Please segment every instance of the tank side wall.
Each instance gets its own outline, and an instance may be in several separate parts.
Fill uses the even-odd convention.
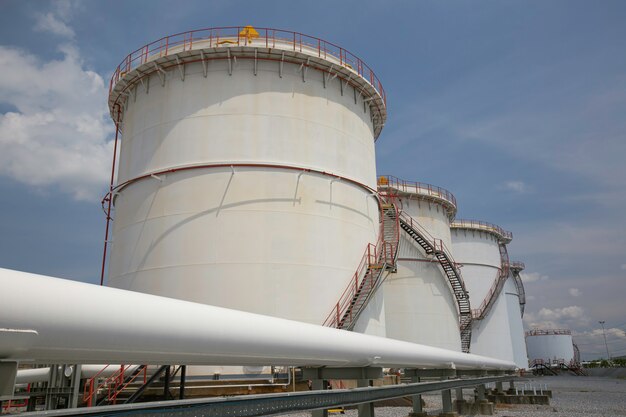
[[[508,278],[503,289],[503,293],[506,298],[511,341],[513,349],[513,358],[518,367],[524,369],[528,367],[528,355],[526,350],[525,337],[519,302],[519,298],[513,278]]]
[[[474,320],[472,330],[472,338],[470,352],[474,354],[482,355],[509,361],[514,361],[514,351],[510,335],[511,335],[506,297],[502,293],[494,303],[488,315],[482,320]]]
[[[332,203],[329,179],[320,175],[303,175],[298,179],[298,172],[261,169],[239,169],[233,174],[229,168],[208,170],[205,174],[194,170],[166,175],[161,181],[150,179],[130,186],[117,198],[109,286],[121,288],[320,324],[330,311],[354,273],[368,242],[375,242],[379,231],[377,202],[371,197],[367,198],[358,186],[336,181],[332,186]]]
[[[384,288],[382,285],[372,297],[357,320],[354,329],[355,332],[382,337],[386,337],[386,325]]]
[[[139,84],[136,94],[133,92],[124,116],[122,149],[119,170],[119,183],[144,174],[184,165],[232,162],[273,163],[301,166],[342,175],[376,188],[374,141],[369,109],[357,93],[356,101],[351,87],[346,87],[342,96],[339,79],[329,81],[325,89],[322,81],[323,73],[308,70],[305,83],[298,66],[285,63],[282,78],[278,74],[279,63],[259,61],[258,76],[253,75],[252,61],[238,61],[230,77],[225,61],[210,61],[208,75],[204,77],[201,63],[186,64],[184,82],[176,69],[167,73],[165,86],[162,87],[158,76],[151,76],[148,94]]]
[[[567,363],[574,358],[572,339],[571,335],[537,335],[533,336],[527,336],[526,341],[529,358],[531,361],[535,359],[552,360],[564,359]]]
[[[482,232],[460,229],[451,229],[452,245],[452,249],[455,260],[462,265],[461,272],[468,291],[469,291],[470,301],[474,309],[478,308],[487,295],[499,273],[499,269],[501,266],[500,254],[497,241],[492,235]]]
[[[414,198],[401,198],[402,209],[415,220],[435,238],[440,239],[450,250],[452,246],[451,238],[450,223],[447,210],[441,204],[416,197]]]
[[[397,273],[390,274],[385,282],[385,310],[387,337],[402,340],[459,351],[461,346],[457,307],[449,286],[437,262],[432,262],[424,256],[415,243],[403,233],[400,240],[399,257],[417,259],[416,261],[405,261],[399,260]]]

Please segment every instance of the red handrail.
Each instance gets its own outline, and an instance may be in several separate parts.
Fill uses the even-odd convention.
[[[531,330],[526,332],[525,335],[527,336],[548,335],[572,335],[571,330],[567,329],[533,329]]]
[[[340,65],[350,68],[370,84],[380,95],[384,103],[386,103],[386,94],[381,82],[372,69],[361,59],[347,50],[335,44],[316,37],[292,31],[268,28],[255,28],[259,36],[252,36],[248,28],[240,26],[228,26],[201,29],[183,32],[163,37],[135,50],[125,57],[114,71],[110,83],[110,91],[125,73],[140,66],[154,57],[161,57],[167,55],[172,48],[182,46],[182,52],[193,49],[193,45],[208,40],[208,47],[212,48],[235,43],[239,46],[243,36],[246,45],[254,44],[256,38],[258,43],[268,48],[271,40],[272,47],[276,48],[276,41],[292,46],[293,50],[302,52],[304,48],[321,57],[323,49],[325,59],[329,55],[339,60]]]
[[[403,192],[410,193],[432,197],[436,197],[450,203],[456,211],[457,205],[455,196],[449,191],[441,187],[425,183],[412,181],[408,181],[389,175],[384,175],[378,177],[378,184],[379,188],[389,187]]]
[[[499,245],[501,262],[501,266],[497,271],[496,277],[489,291],[483,300],[479,308],[472,310],[472,316],[476,319],[483,319],[488,312],[496,296],[500,293],[509,274],[509,259],[505,244],[501,243]]]
[[[135,374],[131,377],[128,381],[124,382],[124,374],[121,375],[121,381],[113,386],[113,390],[109,387],[107,400],[109,404],[116,404],[117,398],[119,395],[127,387],[132,383],[141,375],[143,376],[144,384],[147,380],[147,366],[144,366],[142,371]]]
[[[87,407],[93,406],[95,397],[100,390],[105,389],[107,390],[107,399],[111,400],[111,392],[115,393],[119,387],[124,384],[125,374],[131,365],[120,365],[119,369],[96,386],[96,381],[101,378],[102,373],[111,365],[106,365],[98,373],[85,382],[83,393],[83,402],[87,402]],[[132,379],[134,380],[140,373],[139,373]],[[115,398],[118,397],[116,393]]]
[[[513,237],[512,232],[504,230],[503,228],[494,224],[487,222],[475,220],[457,219],[451,224],[451,228],[464,228],[469,229],[480,230],[494,233],[500,236],[503,240],[508,241],[512,240]]]
[[[96,380],[100,378],[100,375],[111,365],[109,364],[105,366],[92,377],[86,381],[84,386],[83,393],[83,399],[82,397],[83,402],[87,401],[87,406],[90,407],[92,406],[94,394],[101,386],[101,385],[96,388],[94,386]]]
[[[351,310],[352,302],[359,289],[366,294],[373,290],[377,283],[372,275],[367,273],[368,270],[374,268],[381,268],[386,264],[392,264],[395,260],[395,253],[397,248],[399,237],[399,230],[396,209],[396,225],[394,231],[394,242],[389,242],[384,240],[384,231],[383,227],[384,223],[383,212],[381,203],[381,218],[379,238],[376,244],[368,243],[359,263],[355,273],[332,310],[323,322],[323,326],[334,327],[338,327],[346,313],[351,312],[348,321],[352,322],[353,318],[352,314],[356,313]]]

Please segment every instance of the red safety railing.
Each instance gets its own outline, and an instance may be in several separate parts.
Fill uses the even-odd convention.
[[[396,207],[392,206],[396,214],[395,225],[392,242],[385,240],[384,219],[385,214],[382,209],[382,202],[381,205],[381,228],[378,241],[376,245],[368,243],[356,270],[346,288],[340,296],[338,301],[324,321],[322,326],[341,328],[344,323],[353,323],[361,310],[353,308],[362,297],[367,298],[377,287],[380,283],[380,275],[388,265],[395,265],[399,236],[399,230]]]
[[[571,330],[567,329],[533,329],[531,330],[526,332],[525,335],[528,336],[549,335],[572,335]]]
[[[502,280],[502,269],[498,268],[495,279],[489,291],[483,300],[480,306],[476,309],[472,309],[472,317],[475,319],[483,319],[487,312],[487,307],[494,298],[500,291],[500,283]]]
[[[501,265],[497,272],[496,277],[489,291],[478,309],[472,309],[472,315],[474,319],[483,319],[489,312],[495,300],[502,290],[505,282],[508,278],[509,274],[509,258],[505,243],[500,243],[499,246]]]
[[[409,181],[397,178],[396,176],[384,175],[378,177],[378,184],[379,188],[389,187],[407,193],[412,193],[425,196],[437,198],[446,201],[451,204],[456,211],[457,205],[455,196],[449,191],[441,187],[419,182]]]
[[[17,408],[23,408],[28,407],[29,398],[24,398],[26,399],[14,400],[10,399],[5,402],[2,406],[2,414],[12,414],[15,410],[11,410]],[[28,384],[26,391],[28,394],[31,390],[31,384]]]
[[[523,262],[517,261],[512,261],[509,263],[510,269],[514,270],[521,271],[525,269],[525,265]]]
[[[100,393],[106,392],[107,397],[107,401],[115,401],[120,392],[130,383],[134,381],[138,376],[142,375],[145,383],[147,379],[147,366],[144,366],[141,372],[136,373],[129,381],[125,381],[125,375],[129,370],[130,365],[121,365],[111,376],[104,378],[103,373],[112,365],[106,365],[95,375],[87,380],[84,385],[82,401],[89,407],[97,405],[97,398]],[[98,384],[99,380],[103,381]]]
[[[494,224],[482,221],[473,220],[457,219],[451,224],[451,228],[461,228],[477,230],[490,232],[495,234],[499,236],[502,240],[507,241],[511,241],[513,237],[512,233]]]
[[[136,372],[129,377],[130,378],[125,378],[123,372],[121,377],[116,380],[116,384],[111,385],[107,391],[107,404],[116,404],[117,398],[129,385],[136,381],[139,377],[143,377],[143,384],[145,384],[147,380],[147,366],[144,366],[140,372]]]
[[[337,60],[339,65],[349,68],[371,84],[374,89],[379,93],[384,103],[386,103],[386,95],[381,82],[372,69],[361,59],[347,50],[335,44],[319,38],[296,32],[270,28],[254,28],[243,26],[230,26],[201,29],[178,33],[164,37],[141,47],[132,52],[122,60],[114,72],[110,81],[110,91],[121,78],[128,72],[156,58],[162,57],[174,52],[178,53],[194,49],[234,46],[252,46],[293,50],[326,59],[333,58]]]
[[[534,359],[530,362],[529,367],[532,368],[539,365],[544,365],[545,363],[546,362],[542,359]]]

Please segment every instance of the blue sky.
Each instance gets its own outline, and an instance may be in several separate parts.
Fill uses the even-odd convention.
[[[389,119],[377,143],[378,172],[446,187],[457,196],[460,217],[487,220],[514,232],[511,257],[526,262],[525,280],[528,297],[526,325],[571,327],[586,358],[600,356],[605,351],[597,320],[606,320],[610,350],[617,355],[626,355],[626,228],[625,223],[626,190],[626,4],[622,1],[398,1],[394,2],[194,1],[0,1],[0,266],[92,282],[98,281],[105,219],[98,204],[107,187],[113,130],[105,105],[109,75],[127,53],[165,35],[198,28],[248,24],[299,31],[337,43],[364,59],[376,72],[388,93]]]

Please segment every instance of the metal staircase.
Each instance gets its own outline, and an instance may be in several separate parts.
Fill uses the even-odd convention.
[[[521,262],[517,261],[510,263],[510,268],[511,274],[514,280],[519,298],[520,309],[522,318],[524,316],[525,304],[526,304],[525,291],[522,279],[521,280],[520,272],[525,269],[525,264]]]
[[[424,251],[427,255],[431,255],[437,259],[447,278],[458,306],[460,328],[462,348],[463,352],[469,352],[471,337],[471,331],[472,313],[468,294],[459,269],[453,258],[441,239],[437,239],[431,236],[415,219],[403,212],[399,212],[399,222],[400,226]]]
[[[376,245],[368,244],[363,256],[355,273],[334,307],[323,323],[324,326],[333,327],[352,331],[358,318],[371,298],[382,283],[387,273],[396,271],[396,262],[399,234],[397,209],[390,199],[381,196],[380,204],[381,216],[381,228],[379,241]]]
[[[141,376],[144,382],[147,377],[147,365],[141,365],[137,366],[129,365],[122,365],[110,376],[104,378],[103,374],[111,365],[106,365],[95,375],[87,380],[84,385],[83,394],[83,401],[87,407],[98,405],[115,404],[120,393],[133,382],[138,382]],[[103,398],[98,398],[101,394]]]

